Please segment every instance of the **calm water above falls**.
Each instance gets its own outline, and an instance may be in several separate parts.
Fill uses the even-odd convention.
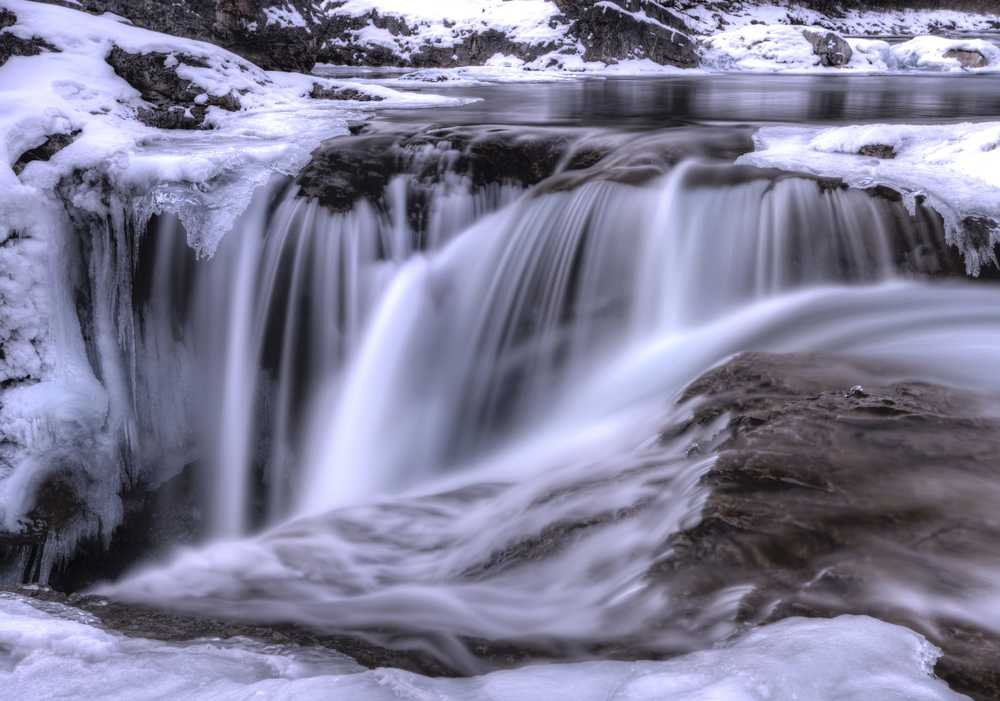
[[[693,122],[786,122],[790,123],[817,122],[860,123],[995,119],[1000,113],[1000,77],[993,75],[966,76],[942,75],[842,76],[817,75],[727,75],[651,78],[594,78],[566,82],[452,87],[437,83],[413,85],[413,89],[482,98],[482,102],[456,109],[436,110],[432,120],[447,124],[499,123],[660,128]],[[390,120],[426,120],[427,113],[401,111],[385,115]],[[392,84],[410,89],[404,80]]]

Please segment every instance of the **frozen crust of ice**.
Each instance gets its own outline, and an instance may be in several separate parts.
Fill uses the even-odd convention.
[[[899,192],[912,210],[919,197],[943,217],[948,238],[964,255],[968,272],[976,276],[986,263],[996,264],[994,249],[1000,242],[1000,122],[937,125],[879,124],[831,128],[767,127],[760,129],[755,136],[756,150],[741,157],[738,162],[764,167],[774,167],[842,179],[852,187],[867,188],[885,186]]]
[[[842,37],[853,51],[849,64],[837,67],[824,67],[807,39],[805,32],[825,34],[829,31],[823,27],[779,24],[759,24],[730,29],[704,40],[703,64],[706,68],[727,71],[766,72],[885,72],[906,71],[991,72],[1000,70],[1000,49],[991,43],[980,39],[952,39],[936,36],[919,36],[895,45],[882,40]]]
[[[906,629],[863,616],[844,616],[834,619],[791,619],[755,630],[725,647],[691,654],[665,662],[593,662],[533,666],[463,679],[436,679],[394,669],[365,670],[349,658],[332,651],[262,644],[240,639],[168,643],[124,636],[101,629],[87,614],[56,604],[36,604],[17,596],[0,594],[0,681],[11,698],[94,698],[129,701],[175,698],[212,700],[261,698],[276,699],[322,698],[349,701],[386,701],[434,699],[441,701],[662,701],[706,701],[723,698],[729,701],[863,701],[949,701],[964,698],[932,675],[939,651],[922,637]]]

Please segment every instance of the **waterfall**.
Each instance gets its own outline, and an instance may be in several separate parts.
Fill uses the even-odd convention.
[[[456,477],[471,465],[486,463],[591,403],[589,415],[629,402],[612,388],[593,394],[598,379],[654,341],[684,336],[763,300],[819,285],[874,284],[888,279],[962,269],[943,242],[940,219],[922,207],[911,216],[900,201],[806,177],[689,158],[664,172],[628,169],[627,160],[566,172],[529,190],[516,182],[477,180],[454,171],[455,154],[433,149],[387,180],[381,198],[360,198],[347,210],[333,211],[282,179],[261,188],[211,259],[201,259],[189,248],[180,217],[164,214],[150,220],[144,204],[113,196],[107,218],[81,217],[73,226],[89,230],[81,257],[87,297],[79,309],[90,362],[109,395],[108,447],[118,444],[118,476],[100,480],[106,492],[162,485],[182,474],[186,487],[164,491],[159,512],[197,515],[182,539],[238,536],[298,515],[366,501]],[[118,505],[93,525],[106,537],[124,515]],[[719,356],[689,370],[704,370]]]
[[[911,218],[897,202],[805,178],[689,161],[641,187],[596,179],[568,192],[532,192],[517,204],[478,222],[439,253],[407,263],[392,284],[356,358],[348,365],[343,393],[314,408],[312,439],[301,508],[312,513],[406,489],[478,458],[549,419],[569,390],[649,338],[682,335],[753,303],[797,289],[827,284],[872,284],[918,272],[938,272],[948,259],[939,223],[926,211]]]

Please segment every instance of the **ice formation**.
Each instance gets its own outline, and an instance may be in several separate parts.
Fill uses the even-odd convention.
[[[947,237],[964,255],[969,273],[976,276],[984,265],[995,262],[995,246],[1000,243],[1000,122],[981,122],[943,125],[878,124],[829,128],[789,127],[764,127],[755,135],[756,151],[741,157],[740,162],[765,167],[774,167],[840,178],[853,187],[864,188],[886,186],[900,193],[911,210],[918,201],[926,202],[944,218]]]

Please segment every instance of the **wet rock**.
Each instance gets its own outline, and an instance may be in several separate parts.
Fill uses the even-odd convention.
[[[990,505],[1000,492],[1000,421],[986,403],[994,399],[929,384],[891,381],[895,369],[823,356],[743,354],[689,386],[685,398],[699,403],[692,422],[702,425],[726,416],[726,435],[717,462],[702,479],[709,492],[699,524],[670,539],[667,556],[650,576],[667,580],[672,591],[684,591],[692,611],[728,589],[747,587],[735,621],[744,625],[766,624],[789,616],[833,616],[845,613],[867,614],[920,631],[945,651],[936,672],[956,689],[979,699],[1000,698],[1000,674],[994,661],[1000,657],[1000,635],[984,622],[958,613],[983,583],[974,580],[981,568],[1000,567],[995,547],[1000,530]],[[843,385],[863,381],[864,391],[843,393]]]
[[[840,67],[849,64],[853,53],[851,46],[840,36],[832,32],[821,33],[804,30],[803,34],[813,47],[813,53],[820,57],[821,65],[828,67]]]
[[[980,68],[989,65],[989,61],[981,52],[973,50],[952,49],[945,52],[944,57],[958,60],[963,68]]]
[[[48,161],[57,153],[75,141],[81,132],[77,130],[72,132],[60,134],[50,134],[41,145],[24,152],[12,166],[15,173],[20,174],[29,163],[36,161]]]
[[[864,156],[882,159],[893,159],[897,156],[893,146],[884,144],[868,144],[863,146],[859,149],[858,154]]]
[[[343,65],[354,65],[441,68],[483,64],[496,55],[501,54],[531,61],[560,47],[555,43],[527,44],[515,41],[503,32],[487,27],[473,33],[459,36],[445,45],[425,42],[405,54],[381,43],[371,43],[358,40],[359,32],[370,27],[382,30],[394,37],[412,37],[417,34],[417,29],[408,25],[403,18],[372,11],[356,16],[333,15],[324,25],[325,42],[320,51],[318,59],[322,62]]]
[[[628,59],[649,59],[657,63],[685,67],[695,66],[698,62],[695,42],[685,33],[688,29],[674,14],[658,3],[641,2],[637,0],[614,0],[610,2],[594,3],[575,0],[556,0],[556,4],[572,23],[571,33],[585,46],[584,58],[589,61],[615,62]]]
[[[242,108],[238,97],[233,91],[221,96],[206,94],[202,88],[178,75],[177,68],[182,65],[205,67],[204,61],[194,56],[183,54],[157,52],[139,53],[130,53],[114,45],[106,60],[116,73],[138,91],[150,107],[139,109],[137,115],[142,122],[150,126],[166,129],[195,129],[203,127],[206,114],[209,106],[216,106],[228,111],[236,111]]]
[[[313,15],[313,3],[298,1],[279,3],[269,0],[216,0],[214,21],[211,30],[216,40],[227,48],[247,58],[265,69],[307,72],[312,70],[318,58],[318,44]],[[276,9],[286,11],[281,15],[273,14]]]

